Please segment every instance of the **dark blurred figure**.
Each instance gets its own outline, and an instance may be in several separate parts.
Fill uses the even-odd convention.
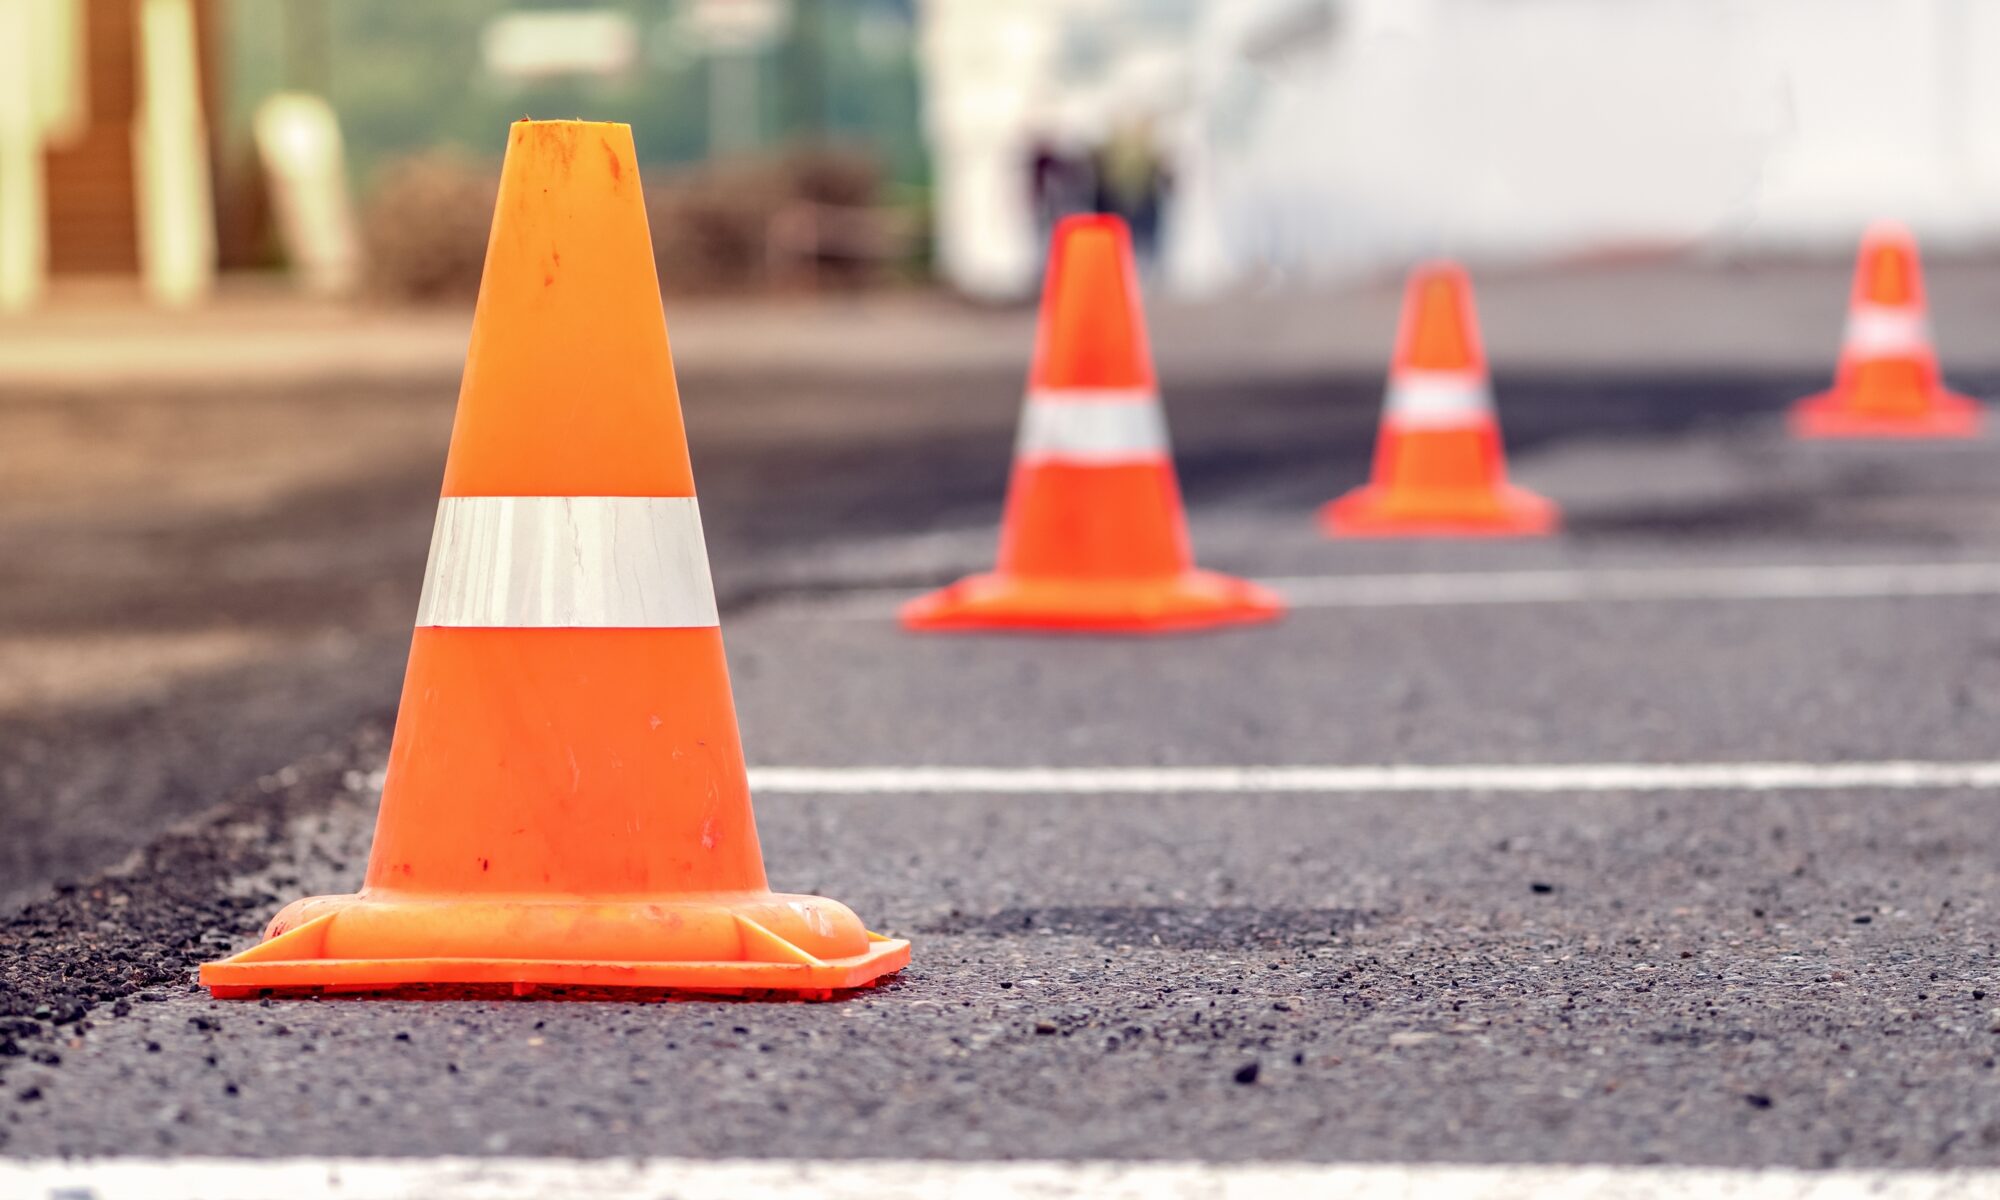
[[[1055,225],[1066,216],[1095,211],[1098,200],[1098,184],[1094,166],[1088,157],[1069,151],[1052,139],[1038,138],[1034,144],[1030,165],[1032,190],[1040,243],[1046,245],[1052,236]]]
[[[1096,168],[1096,210],[1122,217],[1129,226],[1136,256],[1143,269],[1156,259],[1162,211],[1171,177],[1150,121],[1142,119],[1119,124],[1098,153]]]

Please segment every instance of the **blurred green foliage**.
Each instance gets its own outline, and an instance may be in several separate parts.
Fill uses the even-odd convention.
[[[641,162],[667,164],[703,160],[709,150],[709,60],[675,33],[676,0],[606,0],[591,4],[497,0],[227,0],[229,138],[246,141],[249,116],[263,97],[284,87],[324,91],[340,116],[353,175],[364,192],[383,164],[410,153],[450,146],[481,156],[498,155],[507,123],[522,116],[618,120],[632,123]],[[761,146],[822,137],[872,146],[892,183],[921,186],[927,178],[919,121],[911,0],[793,0],[793,19],[783,40],[757,56],[757,134]],[[493,16],[515,9],[620,8],[633,14],[640,38],[638,64],[618,79],[573,79],[524,85],[492,76],[481,62],[481,34]]]

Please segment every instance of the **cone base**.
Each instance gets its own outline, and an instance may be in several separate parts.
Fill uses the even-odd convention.
[[[1274,620],[1285,611],[1283,598],[1255,583],[1214,572],[1196,570],[1157,579],[1080,580],[1031,578],[997,573],[978,574],[905,604],[899,616],[907,629],[930,632],[968,632],[986,630],[1137,634],[1168,633]]]
[[[367,894],[321,897],[298,902],[279,914],[261,944],[220,962],[202,964],[199,980],[218,998],[242,998],[270,993],[383,991],[427,986],[510,987],[518,993],[541,985],[592,989],[824,995],[863,987],[908,965],[910,943],[867,933],[843,906],[815,897],[751,893],[649,901],[388,898]]]
[[[1788,423],[1794,436],[1805,438],[1973,438],[1982,432],[1983,414],[1978,402],[1958,394],[1939,390],[1920,407],[1905,411],[1885,411],[1856,408],[1848,395],[1831,390],[1799,401],[1788,414]]]
[[[1318,522],[1327,536],[1341,538],[1429,537],[1483,538],[1540,536],[1555,533],[1561,526],[1560,510],[1550,499],[1505,483],[1491,490],[1414,494],[1369,483],[1321,506]]]

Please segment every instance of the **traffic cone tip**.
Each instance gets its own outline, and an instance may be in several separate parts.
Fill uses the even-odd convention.
[[[505,157],[444,476],[445,496],[693,496],[694,488],[633,140],[627,124],[575,121],[516,122]]]
[[[1449,261],[1425,263],[1414,270],[1407,284],[1403,315],[1393,367],[1394,371],[1485,372],[1485,354],[1479,338],[1470,282],[1463,268]]]
[[[1047,391],[1071,389],[1155,392],[1157,388],[1127,228],[1116,216],[1086,215],[1064,218],[1052,236],[1029,382],[1030,388]]]

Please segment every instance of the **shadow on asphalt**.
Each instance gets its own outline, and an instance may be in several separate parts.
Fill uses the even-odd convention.
[[[760,552],[848,537],[890,537],[997,520],[1006,483],[1021,382],[1016,375],[987,372],[901,380],[884,391],[803,379],[751,388],[734,381],[683,382],[710,540],[738,536]],[[1167,383],[1165,396],[1182,488],[1190,504],[1292,514],[1309,508],[1366,478],[1383,390],[1378,376],[1342,375],[1224,385]],[[1663,439],[1771,422],[1815,381],[1797,376],[1595,376],[1522,374],[1497,379],[1498,405],[1511,454],[1532,455],[1572,439]],[[803,395],[816,407],[840,406],[857,412],[857,421],[803,444],[787,440],[785,415]],[[770,417],[764,429],[740,423],[760,408]],[[1620,528],[1643,530],[1643,521],[1627,517]]]

